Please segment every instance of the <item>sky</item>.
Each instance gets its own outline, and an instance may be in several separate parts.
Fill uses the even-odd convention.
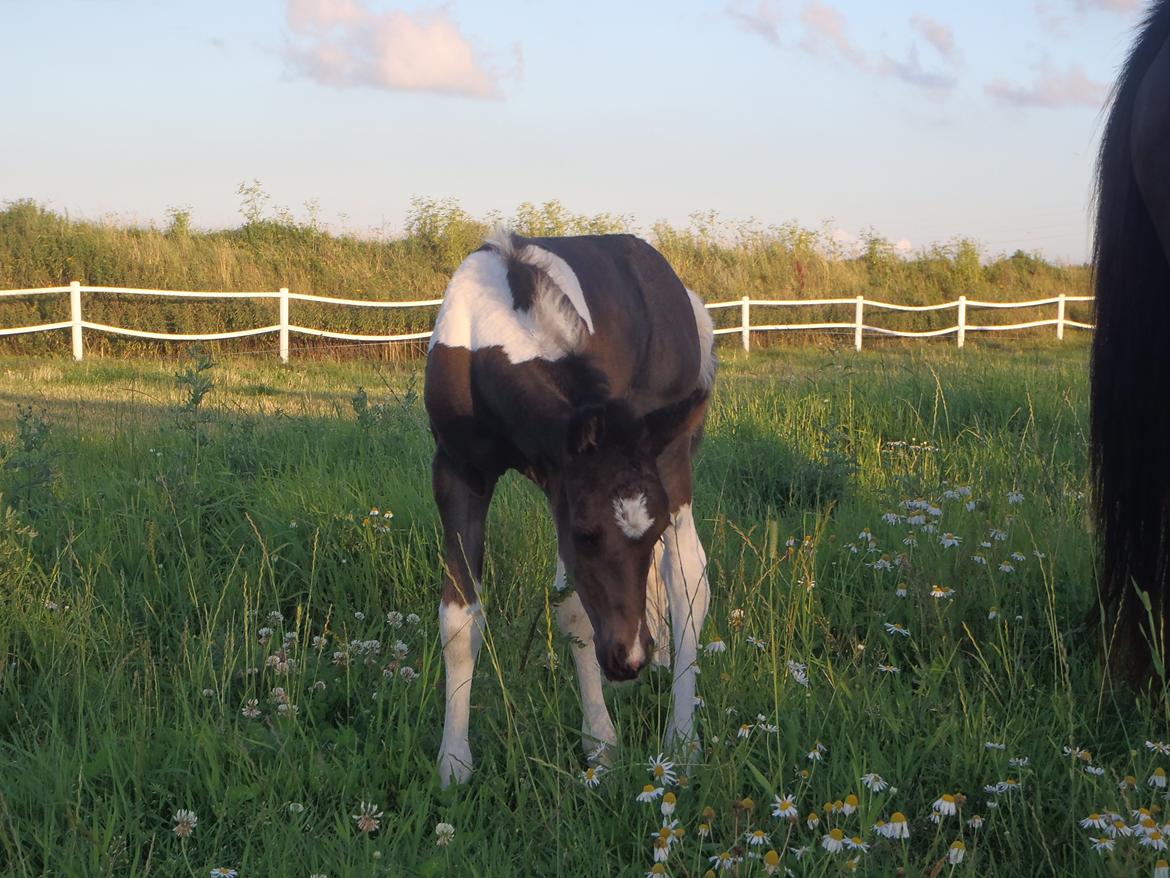
[[[197,228],[235,226],[241,223],[239,185],[258,180],[275,204],[304,220],[311,202],[333,230],[363,234],[401,231],[412,197],[454,198],[474,216],[557,199],[574,212],[627,214],[645,232],[659,219],[685,227],[692,212],[713,210],[730,220],[824,229],[847,243],[872,230],[909,252],[961,236],[977,239],[989,255],[1022,249],[1064,262],[1083,262],[1088,254],[1092,170],[1108,93],[1145,8],[1145,0],[881,0],[594,0],[590,3],[525,0],[454,0],[441,4],[392,0],[0,0],[0,202],[26,198],[81,218],[166,225],[168,209],[188,208]]]

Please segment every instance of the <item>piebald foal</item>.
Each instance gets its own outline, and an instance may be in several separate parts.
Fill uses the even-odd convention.
[[[437,447],[433,464],[433,488],[444,529],[445,580],[439,615],[446,674],[445,726],[438,762],[443,784],[468,780],[472,766],[468,730],[471,680],[485,625],[478,591],[483,569],[485,519],[497,479],[511,467],[531,478],[546,493],[558,536],[557,589],[571,582],[576,590],[558,606],[558,623],[572,641],[583,706],[583,747],[616,746],[615,730],[603,698],[602,679],[633,679],[650,660],[669,664],[668,625],[674,636],[673,710],[666,741],[673,745],[697,742],[693,721],[699,635],[710,601],[705,556],[692,515],[692,453],[700,437],[715,370],[712,323],[700,300],[686,289],[662,256],[644,241],[628,235],[528,239],[500,231],[461,264],[449,283],[432,337],[426,369],[425,402]]]

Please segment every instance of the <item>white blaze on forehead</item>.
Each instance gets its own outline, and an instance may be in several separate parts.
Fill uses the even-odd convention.
[[[648,513],[645,494],[639,494],[632,497],[618,498],[613,501],[613,508],[616,523],[624,535],[631,540],[640,538],[653,524],[653,519]]]

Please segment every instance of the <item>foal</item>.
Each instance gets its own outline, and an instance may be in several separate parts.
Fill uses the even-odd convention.
[[[557,529],[557,589],[571,582],[576,590],[558,606],[558,623],[571,640],[581,688],[583,747],[615,746],[616,734],[603,697],[601,679],[632,680],[651,659],[668,664],[670,628],[674,638],[673,711],[666,738],[670,744],[697,743],[693,721],[698,640],[709,602],[705,555],[692,516],[692,453],[700,438],[714,376],[713,326],[700,300],[684,286],[661,255],[643,240],[627,235],[529,239],[501,231],[461,264],[449,283],[431,341],[426,370],[425,401],[436,446],[432,483],[444,530],[445,583],[439,613],[446,677],[446,709],[438,769],[443,783],[467,781],[472,768],[468,724],[472,674],[485,626],[478,590],[483,568],[485,520],[495,485],[506,469],[517,469],[544,490]]]

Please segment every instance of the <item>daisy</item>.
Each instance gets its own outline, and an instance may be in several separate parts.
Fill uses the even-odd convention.
[[[1092,828],[1101,829],[1105,829],[1109,822],[1106,816],[1093,812],[1079,822],[1080,828],[1088,829]]]
[[[775,874],[779,871],[780,863],[780,856],[778,852],[774,850],[768,850],[763,857],[763,861],[765,872],[770,875]]]
[[[737,733],[737,738],[745,739],[749,737],[753,727],[751,724],[745,723],[740,726]]]
[[[592,789],[597,787],[605,770],[604,766],[598,765],[593,765],[583,771],[581,777],[582,783],[587,787]]]
[[[971,555],[971,561],[979,565],[983,566],[987,566],[987,561],[984,556],[979,554]]]
[[[1030,757],[1025,756],[1023,757],[1013,757],[1008,760],[1009,767],[1022,768],[1027,767],[1030,761]]]
[[[664,787],[656,787],[652,784],[646,784],[641,791],[636,797],[636,801],[643,803],[651,803],[664,794]]]
[[[1094,851],[1101,854],[1113,852],[1115,843],[1114,839],[1106,836],[1092,837],[1090,842]]]
[[[839,828],[834,828],[828,833],[823,835],[821,844],[823,848],[831,853],[837,853],[844,849],[845,841],[845,837],[843,831]]]
[[[727,647],[724,641],[716,634],[704,648],[704,652],[708,655],[726,652]]]
[[[984,745],[985,749],[989,750],[993,750],[1000,751],[1006,750],[1006,745],[1002,743],[987,741]]]
[[[666,759],[662,753],[650,759],[647,766],[649,772],[653,777],[655,782],[665,785],[670,785],[675,783],[677,779],[674,763]]]
[[[1006,531],[1000,529],[992,528],[989,533],[989,536],[996,541],[1007,541],[1008,535]]]
[[[819,816],[815,812],[810,812],[806,819],[806,825],[809,830],[814,830],[819,826],[820,820]]]
[[[937,599],[951,598],[955,592],[950,588],[945,588],[938,584],[935,584],[930,591],[930,597]]]
[[[1137,783],[1135,775],[1125,775],[1119,783],[1119,788],[1123,791],[1136,789]]]
[[[238,874],[237,870],[226,867],[217,867],[210,870],[210,874],[211,878],[237,878]]]
[[[745,842],[750,846],[755,847],[764,845],[770,843],[770,839],[767,833],[762,830],[759,829],[745,832],[744,837]]]
[[[1163,851],[1167,849],[1167,843],[1163,834],[1159,829],[1145,834],[1139,838],[1139,845],[1153,848],[1154,850]]]
[[[966,844],[960,839],[955,839],[949,847],[947,856],[949,864],[956,865],[962,862],[965,856],[966,850]]]
[[[726,871],[730,871],[740,862],[740,858],[730,851],[723,851],[725,852],[709,857],[709,862],[715,867]]]
[[[968,827],[975,831],[977,831],[981,829],[984,823],[984,818],[980,815],[974,815],[967,822]]]
[[[883,673],[894,674],[899,674],[901,669],[896,666],[884,663],[879,663],[878,670]]]
[[[1105,773],[1105,769],[1100,766],[1087,765],[1084,769],[1084,773],[1096,776],[1103,776]]]
[[[1157,767],[1147,781],[1149,785],[1158,789],[1166,789],[1167,785],[1167,774],[1165,769],[1161,767]]]
[[[646,878],[658,878],[658,876],[668,876],[665,865],[661,862],[656,862],[646,874]]]
[[[1026,556],[1022,553],[1017,551],[1010,554],[1011,559],[1017,562],[1022,562],[1026,560]]]
[[[1012,573],[1015,569],[1013,565],[1006,560],[1000,564],[998,568],[1001,572],[1006,573]]]
[[[899,523],[900,517],[897,513],[891,512],[887,512],[882,515],[882,521],[887,524],[891,525],[895,525]]]
[[[764,650],[767,648],[767,644],[766,640],[760,639],[750,635],[748,635],[746,639],[749,644],[760,650]]]
[[[866,773],[860,779],[863,785],[872,792],[879,793],[887,789],[890,785],[879,774],[873,773]]]
[[[436,845],[442,847],[449,845],[455,834],[455,828],[451,823],[441,822],[435,825]]]
[[[360,832],[368,834],[378,830],[380,825],[380,820],[383,814],[374,803],[370,803],[362,802],[359,809],[359,813],[352,816],[355,821]]]
[[[660,836],[656,833],[656,837],[653,843],[653,858],[656,864],[661,865],[669,858],[670,850],[669,832],[666,836]]]
[[[958,546],[961,542],[961,538],[950,532],[945,532],[940,538],[940,544],[944,547],[948,548]]]
[[[172,828],[175,835],[182,839],[187,838],[191,836],[197,824],[198,820],[197,816],[193,811],[186,809],[178,809],[172,818],[176,825]]]
[[[845,799],[840,809],[845,815],[849,815],[855,812],[859,804],[858,797],[854,794],[850,793]]]
[[[863,853],[868,852],[869,848],[869,844],[864,842],[860,836],[854,836],[850,837],[847,837],[844,842],[846,846],[851,850],[861,851]]]
[[[900,598],[904,598],[908,595],[908,590],[905,584],[899,583],[895,590],[895,597]]]
[[[664,795],[660,806],[663,816],[670,816],[676,808],[677,804],[677,796],[672,792],[667,791]]]
[[[1017,505],[1023,502],[1024,496],[1020,491],[1013,489],[1007,493],[1007,500],[1010,505]]]
[[[775,817],[784,819],[795,820],[798,816],[798,811],[793,796],[783,796],[775,795],[771,814]]]
[[[706,822],[701,822],[698,826],[696,831],[700,838],[708,838],[711,833],[711,824]]]
[[[789,659],[787,666],[789,673],[796,682],[804,687],[808,687],[809,681],[807,674],[807,665]]]
[[[1153,874],[1153,878],[1170,878],[1170,863],[1164,858],[1156,861],[1156,863]]]
[[[900,623],[890,623],[888,622],[883,625],[888,634],[897,634],[908,638],[910,635],[909,631]]]
[[[902,839],[909,838],[910,833],[906,816],[901,811],[896,811],[891,817],[889,822],[885,825],[885,837],[893,839]]]

